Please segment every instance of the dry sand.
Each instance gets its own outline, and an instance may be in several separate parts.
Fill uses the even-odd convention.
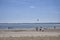
[[[46,30],[42,31],[44,32],[40,31],[30,30],[0,30],[0,40],[60,40],[60,29],[48,29]]]
[[[53,36],[48,37],[44,36],[46,37],[0,37],[0,40],[60,40],[60,36],[56,37],[57,36],[51,37]]]
[[[51,36],[59,36],[60,34],[60,29],[53,29],[55,30],[51,29],[47,30],[49,29],[45,30],[44,32],[40,31],[34,31],[30,30],[32,31],[24,30],[0,30],[0,37],[28,37],[26,36],[30,37],[34,36],[33,37],[41,36],[39,37]],[[49,32],[49,30],[50,30],[50,31]]]

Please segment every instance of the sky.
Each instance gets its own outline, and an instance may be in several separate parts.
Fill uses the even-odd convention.
[[[0,23],[37,23],[35,22],[44,23],[56,22],[60,22],[60,0],[0,0]],[[36,20],[39,19],[39,21]]]

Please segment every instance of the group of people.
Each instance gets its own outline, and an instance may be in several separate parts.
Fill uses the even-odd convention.
[[[40,28],[36,27],[36,31],[44,31],[44,30],[41,26]]]
[[[46,29],[48,28],[39,27],[41,28],[37,27],[36,26],[36,31],[42,31],[42,32]],[[55,29],[56,29],[56,26],[52,27]]]

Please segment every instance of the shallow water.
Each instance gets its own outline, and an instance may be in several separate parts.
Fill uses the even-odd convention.
[[[60,28],[60,23],[0,23],[0,29],[17,29],[28,28],[26,29],[30,28],[34,28],[38,27],[41,28],[39,27],[46,28],[54,28],[55,25],[56,28]]]

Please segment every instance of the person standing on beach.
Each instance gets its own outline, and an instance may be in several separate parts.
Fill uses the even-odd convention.
[[[38,27],[36,27],[36,31],[38,31]]]
[[[56,29],[56,26],[54,26],[54,29]]]

